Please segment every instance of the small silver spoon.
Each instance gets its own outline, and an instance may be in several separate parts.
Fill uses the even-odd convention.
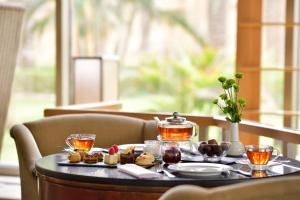
[[[163,173],[170,178],[174,178],[177,177],[166,170],[164,170],[162,165],[161,164],[157,166],[159,167],[156,168],[156,172],[161,173]]]

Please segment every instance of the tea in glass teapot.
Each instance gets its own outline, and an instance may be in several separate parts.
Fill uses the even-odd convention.
[[[159,139],[165,141],[190,141],[192,137],[197,135],[197,127],[196,123],[189,121],[186,120],[186,118],[179,116],[178,112],[174,112],[172,117],[168,117],[163,120],[164,121],[159,121],[157,125],[159,130]]]

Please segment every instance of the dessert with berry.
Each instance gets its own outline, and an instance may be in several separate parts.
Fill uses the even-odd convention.
[[[105,154],[104,157],[104,163],[107,164],[112,165],[116,165],[118,162],[118,153],[116,152],[116,148],[112,146],[112,147],[109,148],[108,154]]]
[[[120,162],[120,152],[118,146],[119,145],[113,144],[112,147],[115,151],[116,154],[117,152],[118,158],[118,162]]]

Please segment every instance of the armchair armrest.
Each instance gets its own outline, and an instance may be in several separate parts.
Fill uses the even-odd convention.
[[[10,133],[11,137],[14,138],[18,154],[19,164],[19,169],[21,180],[21,187],[22,199],[38,199],[38,195],[37,178],[35,168],[35,161],[42,157],[37,145],[35,141],[33,136],[27,127],[23,125],[16,125],[11,128]]]
[[[42,157],[37,145],[32,135],[28,129],[28,128],[23,125],[17,125],[13,126],[10,132],[11,136],[15,141],[19,159],[19,164],[20,174],[25,176],[29,176],[29,174],[34,175],[32,176],[36,177],[35,168],[35,161]]]

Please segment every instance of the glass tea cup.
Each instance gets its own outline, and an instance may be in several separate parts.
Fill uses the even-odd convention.
[[[66,144],[72,149],[82,151],[88,152],[93,146],[95,142],[96,135],[94,134],[70,134],[65,140]]]
[[[162,144],[161,149],[162,155],[162,159],[164,163],[169,164],[175,164],[181,161],[181,154],[180,150],[179,145],[177,142],[171,141],[164,141]]]
[[[161,148],[160,141],[156,140],[146,140],[144,141],[144,145],[145,145],[143,150],[145,151],[143,152],[151,153],[156,158],[154,159],[158,159],[160,158]]]
[[[246,145],[245,148],[247,156],[252,166],[252,170],[266,170],[268,162],[269,162],[273,154],[273,152],[276,152],[276,157],[274,158],[275,160],[278,156],[279,158],[279,150],[278,150],[273,147],[269,145]]]

